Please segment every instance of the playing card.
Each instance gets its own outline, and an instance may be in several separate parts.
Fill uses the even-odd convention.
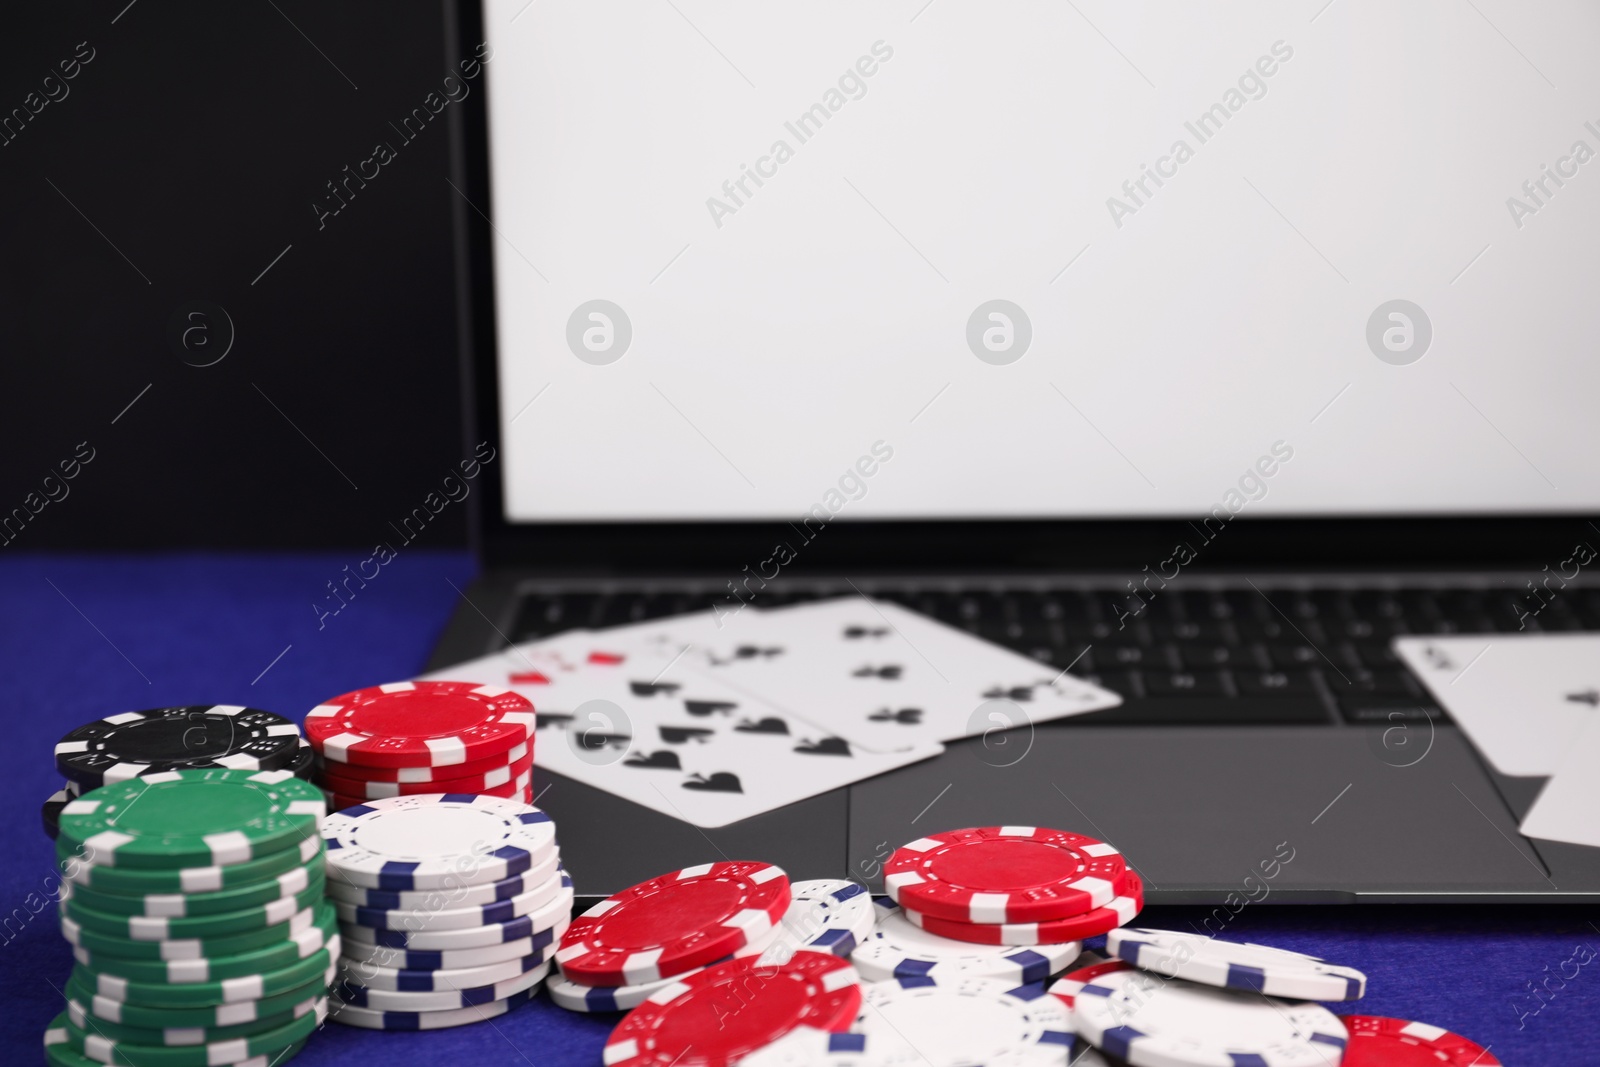
[[[1546,776],[1555,774],[1580,731],[1600,713],[1600,634],[1564,634],[1403,637],[1394,640],[1395,651],[1496,769],[1509,776]]]
[[[791,715],[804,718],[870,751],[889,752],[985,733],[997,724],[1018,726],[1118,705],[1120,696],[894,604],[852,597],[759,612],[747,609],[716,624],[700,619],[629,628],[629,643],[674,645],[688,667],[766,700]]]
[[[577,633],[461,664],[429,676],[507,686],[533,701],[537,717],[535,764],[701,827],[720,827],[938,754],[942,746],[926,745],[889,754],[869,752],[758,699],[689,669],[672,648],[618,650],[603,634]]]
[[[1600,760],[1600,716],[1592,718],[1567,745],[1566,753],[1555,773],[1541,791],[1520,826],[1520,832],[1529,837],[1600,847],[1600,777],[1595,770]]]

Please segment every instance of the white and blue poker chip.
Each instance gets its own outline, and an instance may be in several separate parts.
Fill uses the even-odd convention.
[[[563,870],[558,872],[560,887],[553,898],[536,910],[501,922],[490,922],[475,927],[435,930],[424,925],[415,931],[395,930],[378,930],[350,923],[342,924],[341,929],[347,941],[393,949],[454,950],[484,948],[523,940],[567,922],[570,918],[574,895],[570,876]]]
[[[512,995],[531,991],[549,974],[549,962],[541,962],[529,970],[488,985],[422,991],[377,989],[343,980],[334,982],[331,994],[343,1005],[381,1011],[426,1012],[458,1009],[503,1000]]]
[[[479,948],[444,950],[401,949],[347,939],[342,943],[342,958],[345,964],[372,965],[405,972],[448,971],[489,966],[533,955],[552,956],[570,921],[563,918],[554,928],[537,932],[518,940]]]
[[[433,1011],[385,1011],[344,1004],[334,1000],[330,1001],[329,1020],[348,1025],[368,1029],[408,1031],[441,1029],[481,1022],[498,1016],[526,1002],[533,994],[534,990],[527,990],[496,1001],[456,1009]]]
[[[1207,1067],[1248,1064],[1252,1067],[1338,1067],[1349,1036],[1343,1023],[1320,1004],[1273,999],[1253,991],[1218,988],[1129,969],[1101,974],[1076,992],[1071,1010],[1071,1023],[1080,1037],[1100,1050],[1137,1067]]]
[[[1366,974],[1352,968],[1331,964],[1313,956],[1257,944],[1226,941],[1181,932],[1141,928],[1122,928],[1108,932],[1107,952],[1144,970],[1213,986],[1256,991],[1271,996],[1332,1002],[1358,1000],[1365,994]]]
[[[559,870],[554,872],[542,883],[534,885],[515,897],[482,904],[451,906],[439,903],[432,907],[416,906],[404,909],[371,908],[339,901],[333,902],[339,921],[379,931],[397,931],[461,929],[507,923],[545,908],[572,882]]]
[[[851,1030],[886,1046],[897,1042],[910,1045],[927,1067],[958,1067],[975,1063],[991,1067],[1063,1067],[1073,1043],[1072,1027],[1065,1004],[1038,984],[1014,985],[994,978],[915,976],[862,985],[863,1005]]]
[[[871,934],[877,917],[870,894],[858,883],[842,879],[816,879],[796,882],[791,884],[791,901],[778,925],[776,939],[762,952],[762,962],[781,964],[796,952],[803,950],[822,952],[848,959],[859,943]]]
[[[491,985],[525,974],[549,960],[553,954],[552,946],[547,944],[529,954],[508,960],[475,967],[444,970],[411,969],[395,968],[348,958],[341,959],[336,985],[406,992],[450,991]]]
[[[742,1059],[739,1067],[925,1067],[917,1050],[907,1042],[874,1037],[859,1033],[832,1033],[808,1027],[800,1027],[782,1038]]]
[[[337,878],[328,882],[327,895],[332,901],[389,911],[454,909],[512,899],[545,882],[554,874],[559,863],[559,848],[553,848],[546,857],[524,872],[499,880],[475,884],[456,883],[436,889],[397,891],[356,886]]]
[[[366,888],[393,891],[411,891],[490,883],[519,875],[547,858],[555,846],[555,825],[545,812],[520,800],[471,794],[418,794],[370,801],[327,815],[320,830],[326,844],[330,878]]]
[[[933,976],[941,978],[968,976],[993,978],[1019,985],[1042,982],[1070,966],[1081,955],[1081,941],[1033,946],[994,946],[956,941],[925,931],[906,918],[901,909],[888,902],[877,905],[875,930],[851,953],[852,962],[867,982]]]

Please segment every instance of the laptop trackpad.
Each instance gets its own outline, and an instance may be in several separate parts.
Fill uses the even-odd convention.
[[[1229,892],[1260,896],[1262,884],[1302,901],[1337,901],[1357,892],[1401,899],[1416,893],[1552,890],[1548,873],[1517,827],[1469,745],[1454,727],[1412,729],[1406,737],[1378,728],[1118,728],[1056,725],[1004,735],[1004,744],[977,739],[951,744],[943,756],[852,787],[849,865],[853,875],[879,885],[881,861],[896,845],[940,829],[1017,823],[1077,830],[1115,843],[1141,874],[1152,903],[1218,902]]]

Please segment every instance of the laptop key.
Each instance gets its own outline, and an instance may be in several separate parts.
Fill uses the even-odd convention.
[[[1241,697],[1279,697],[1288,695],[1309,696],[1316,694],[1312,673],[1304,671],[1238,671],[1233,675]]]
[[[1145,671],[1143,677],[1147,692],[1154,697],[1190,696],[1207,697],[1220,697],[1230,695],[1225,680],[1225,673],[1217,671],[1169,672]]]
[[[1244,650],[1221,645],[1193,644],[1183,644],[1175,647],[1181,664],[1184,668],[1199,669],[1227,666],[1246,657]]]

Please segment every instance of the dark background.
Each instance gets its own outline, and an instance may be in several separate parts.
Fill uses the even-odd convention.
[[[6,117],[86,41],[94,56],[0,153],[0,515],[8,514],[85,440],[95,452],[60,500],[45,506],[7,548],[373,545],[470,451],[461,430],[448,168],[447,113],[404,146],[389,128],[423,101],[460,57],[445,57],[443,5],[422,0],[316,3],[309,0],[100,0],[11,6],[0,41],[0,118]],[[326,183],[367,157],[380,139],[400,146],[397,158],[320,230],[312,204],[327,197]],[[190,366],[220,353],[227,325],[210,322],[211,348],[182,349],[168,323],[191,300],[222,306],[235,327],[232,349],[214,366]],[[430,524],[418,543],[436,548],[464,544],[467,507],[450,506]]]

